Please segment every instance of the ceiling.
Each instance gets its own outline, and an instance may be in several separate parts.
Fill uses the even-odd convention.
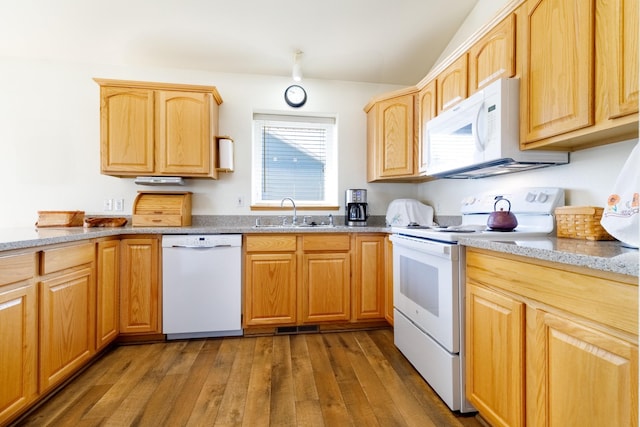
[[[426,75],[478,0],[143,0],[22,0],[3,1],[0,7],[0,56],[55,59],[129,66],[182,68],[221,72],[287,76],[291,74],[294,54],[297,50],[303,51],[301,62],[304,78],[310,78],[405,85],[415,84]]]

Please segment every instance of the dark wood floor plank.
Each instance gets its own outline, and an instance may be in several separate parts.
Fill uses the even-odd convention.
[[[219,339],[212,339],[210,340],[204,340],[203,344],[190,370],[185,376],[181,386],[177,384],[173,391],[173,401],[168,401],[162,398],[162,393],[156,394],[150,399],[148,406],[152,407],[157,404],[158,405],[166,404],[166,408],[169,412],[163,424],[159,423],[154,425],[181,426],[186,425],[191,415],[209,372],[214,363],[223,340]],[[144,415],[140,422],[153,427],[153,423],[147,424]],[[170,383],[164,386],[170,386]]]
[[[227,382],[217,415],[215,421],[215,426],[237,426],[242,424],[246,402],[248,387],[257,338],[247,338],[240,341],[229,375],[233,380]]]
[[[176,342],[176,346],[180,350],[171,358],[166,358],[170,365],[162,368],[162,364],[157,365],[155,370],[150,371],[150,375],[158,375],[158,380],[155,389],[150,395],[146,403],[139,414],[136,419],[136,425],[143,427],[146,426],[157,426],[162,424],[166,418],[168,418],[178,396],[177,392],[182,388],[187,378],[187,376],[205,343],[205,340],[192,340],[194,341]]]
[[[423,411],[419,403],[406,387],[400,377],[388,362],[375,344],[369,337],[367,333],[356,332],[355,337],[374,370],[389,393],[396,407],[403,417],[408,426],[419,426],[423,427],[436,425],[427,413]]]
[[[252,363],[251,361],[250,374],[246,396],[245,415],[242,420],[242,425],[259,427],[264,426],[269,427],[272,377],[273,354],[274,340],[270,337],[257,337]]]
[[[184,350],[192,347],[201,348],[201,343],[196,341],[192,342],[181,341],[168,343],[162,347],[162,351],[158,354],[153,363],[147,371],[133,387],[123,400],[107,418],[106,426],[117,426],[138,425],[144,409],[151,397],[158,388],[161,382],[177,363],[189,352]]]
[[[85,414],[84,419],[100,418],[105,419],[111,416],[137,384],[149,370],[153,368],[158,358],[162,353],[166,344],[162,343],[150,344],[147,351],[142,353],[141,357],[134,357],[127,366],[119,372],[119,377],[115,378],[116,372],[109,372],[108,375],[114,377],[108,383],[114,384],[105,395]],[[106,375],[103,380],[107,379]]]
[[[295,398],[297,402],[305,401],[310,402],[319,402],[318,392],[313,377],[313,369],[305,335],[294,335],[290,337],[291,355],[292,371],[294,379]]]
[[[83,393],[74,401],[69,405],[69,409],[52,420],[48,425],[59,427],[76,427],[80,422],[85,413],[112,387],[109,385],[97,385],[90,388]]]
[[[204,345],[205,341],[203,340],[192,340],[190,341],[186,341],[180,352],[179,357],[175,358],[171,363],[170,369],[167,371],[167,375],[173,375],[188,374],[192,366]]]
[[[41,406],[36,414],[23,422],[21,426],[42,426],[47,424],[46,420],[51,420],[56,418],[59,414],[63,414],[77,401],[77,396],[86,393],[92,386],[104,384],[105,382],[100,380],[105,376],[105,371],[119,370],[130,364],[131,358],[134,353],[129,353],[125,351],[113,351],[106,353],[104,357],[96,362],[78,377],[56,394],[57,400],[55,404],[50,400]]]
[[[348,413],[335,377],[335,374],[329,360],[328,354],[323,341],[322,335],[318,334],[306,335],[307,344],[311,358],[311,362],[313,369],[313,374],[320,401],[320,404],[325,424],[331,426],[342,426],[353,425]]]
[[[382,330],[372,331],[369,335],[384,355],[387,360],[393,367],[403,380],[405,384],[432,419],[438,425],[443,425],[459,427],[470,425],[471,426],[477,426],[478,422],[474,418],[474,414],[465,415],[459,414],[454,415],[434,391],[416,372],[405,357],[397,350],[394,343],[392,330]]]
[[[323,337],[330,356],[330,361],[336,374],[336,378],[344,401],[354,425],[359,426],[380,426],[374,412],[361,384],[358,379],[350,360],[349,355],[350,350],[346,341],[350,339],[347,335],[325,334]]]
[[[292,358],[290,342],[290,336],[277,336],[273,337],[273,355],[271,385],[270,418],[270,425],[277,426],[296,426],[296,405],[294,381],[293,377]]]
[[[375,367],[371,365],[366,355],[361,348],[353,333],[350,340],[346,341],[349,351],[348,355],[352,365],[365,394],[366,394],[378,421],[381,426],[405,426],[406,423],[402,415],[396,406],[393,399],[390,395],[384,384],[375,371]]]
[[[464,416],[450,411],[393,344],[392,329],[383,330],[261,337],[232,337],[124,346],[113,349],[48,401],[16,425],[21,426],[137,427],[176,426],[328,426],[398,426],[479,427],[484,426],[473,416]]]
[[[321,427],[325,425],[323,420],[322,411],[318,394],[313,375],[313,369],[305,335],[290,335],[291,360],[296,414],[295,419],[297,426],[312,427]]]
[[[242,340],[238,339],[223,340],[198,395],[194,406],[186,425],[191,426],[212,425],[216,417],[226,386],[229,381],[232,366],[238,349]]]

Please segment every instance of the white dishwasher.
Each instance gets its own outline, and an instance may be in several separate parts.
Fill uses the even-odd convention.
[[[163,235],[162,240],[163,294],[163,333],[167,335],[167,339],[177,339],[243,335],[241,320],[241,286],[242,268],[241,257],[242,235],[219,234],[217,235]]]

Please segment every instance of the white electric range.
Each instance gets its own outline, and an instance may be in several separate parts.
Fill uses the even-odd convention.
[[[470,412],[475,410],[465,397],[464,340],[465,251],[457,243],[460,236],[501,240],[515,240],[546,236],[555,230],[554,208],[564,205],[564,190],[559,188],[541,187],[531,187],[508,191],[494,191],[467,197],[461,203],[462,221],[460,225],[449,227],[415,224],[392,227],[394,307],[394,340],[396,345],[424,378],[452,410]],[[512,231],[492,231],[487,228],[487,221],[491,212],[504,206],[504,201],[496,202],[499,198],[507,199],[511,205],[511,212],[515,214],[519,225]]]

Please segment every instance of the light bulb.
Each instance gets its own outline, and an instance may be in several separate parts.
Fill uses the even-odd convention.
[[[293,80],[297,82],[301,81],[303,76],[300,61],[300,59],[299,59],[303,52],[299,51],[297,51],[294,56],[294,62],[292,70],[292,76]]]

